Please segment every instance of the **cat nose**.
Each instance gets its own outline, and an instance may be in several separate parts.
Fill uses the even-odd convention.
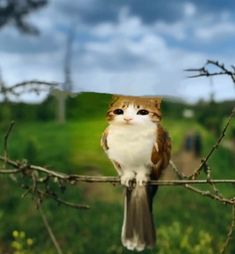
[[[129,117],[125,117],[124,120],[127,122],[132,121],[130,120],[134,120],[133,119]]]

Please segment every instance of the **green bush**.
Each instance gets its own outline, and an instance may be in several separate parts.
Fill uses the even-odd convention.
[[[167,254],[171,253],[178,254],[213,254],[212,236],[209,233],[202,230],[195,234],[194,229],[190,226],[185,229],[184,230],[179,222],[174,222],[173,224],[167,227],[160,227],[158,231],[158,249],[157,254]],[[196,234],[196,239],[195,237]]]
[[[27,237],[25,232],[24,231],[20,231],[14,230],[12,233],[13,240],[11,243],[11,247],[13,251],[13,254],[31,254],[33,253],[33,249],[32,247],[34,243],[33,239]]]

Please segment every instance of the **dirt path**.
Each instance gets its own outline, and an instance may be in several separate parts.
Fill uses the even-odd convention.
[[[172,160],[180,171],[185,175],[187,176],[191,175],[194,171],[196,169],[199,167],[201,161],[200,158],[197,157],[191,152],[182,151],[172,156]],[[163,180],[167,180],[178,179],[177,175],[176,174],[170,166],[165,170],[164,176],[163,174],[162,178]]]
[[[222,146],[226,148],[234,153],[235,153],[235,140],[225,140],[224,142],[223,140]]]

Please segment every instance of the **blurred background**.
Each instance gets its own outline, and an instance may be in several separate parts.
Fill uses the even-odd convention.
[[[234,1],[188,1],[92,0],[65,1],[59,0],[0,0],[0,65],[1,69],[0,88],[0,134],[3,143],[5,133],[11,121],[17,121],[9,140],[9,154],[12,159],[18,160],[27,159],[30,163],[69,173],[92,175],[116,175],[115,171],[99,145],[102,132],[107,125],[105,115],[113,93],[135,95],[165,96],[162,105],[163,125],[169,132],[172,139],[173,149],[172,157],[176,164],[185,174],[189,174],[199,166],[201,159],[216,141],[234,105],[235,86],[228,77],[222,77],[187,79],[184,69],[202,67],[208,59],[217,60],[229,66],[234,63],[235,16],[233,12],[235,5]],[[62,206],[53,201],[46,200],[43,204],[46,215],[64,253],[130,253],[122,248],[120,241],[120,235],[122,223],[123,195],[122,187],[109,184],[83,184],[68,187],[62,193],[56,185],[52,186],[63,199],[79,203],[90,204],[91,210],[77,210]],[[154,250],[145,253],[172,254],[217,253],[225,241],[229,224],[231,220],[231,208],[213,200],[199,196],[180,187],[161,187],[154,203],[154,215],[158,232],[158,247]],[[28,254],[37,253],[49,254],[56,253],[39,215],[31,196],[21,197],[24,191],[20,187],[22,180],[0,175],[1,192],[0,199],[0,253]],[[233,119],[223,143],[211,159],[209,164],[214,178],[234,178],[235,152],[235,120]],[[57,83],[59,89],[49,86],[39,89],[20,89],[17,94],[5,91],[18,82],[37,80]],[[222,185],[219,190],[228,197],[234,196],[234,186]],[[176,177],[169,169],[164,177],[168,179]],[[228,253],[235,253],[235,245],[233,241],[229,247]]]

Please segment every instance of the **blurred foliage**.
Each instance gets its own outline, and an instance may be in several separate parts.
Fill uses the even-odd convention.
[[[196,105],[195,104],[196,120],[206,128],[212,131],[217,135],[219,134],[222,128],[223,124],[223,120],[222,121],[220,120],[225,118],[229,116],[234,106],[234,101],[227,101],[219,103],[213,101],[209,103],[201,102]]]
[[[158,254],[167,254],[171,253],[180,254],[184,253],[185,254],[213,254],[214,252],[213,247],[212,236],[208,233],[201,229],[195,236],[193,227],[190,226],[183,230],[182,225],[178,222],[174,222],[173,224],[167,227],[160,227],[158,231]]]
[[[104,118],[105,115],[112,96],[107,94],[89,93],[83,93],[78,96],[70,98],[69,97],[68,104],[68,119],[71,120],[83,119],[92,118],[90,119],[97,118]]]
[[[25,232],[23,231],[19,231],[15,230],[12,232],[13,240],[11,243],[11,247],[13,250],[13,254],[29,254],[33,253],[32,248],[32,247],[34,243],[33,239],[27,237]]]
[[[46,5],[48,1],[46,0],[3,0],[5,1],[0,1],[0,28],[7,25],[12,24],[13,24],[17,27],[19,31],[29,34],[38,34],[39,30],[34,26],[28,22],[26,21],[26,17],[34,11],[46,6]]]
[[[55,119],[55,112],[56,102],[52,98],[48,98],[43,104],[30,104],[20,103],[4,102],[1,104],[0,117],[0,123],[2,124],[6,124],[13,119],[18,122],[23,122],[28,121],[26,122],[41,121],[50,121],[54,119]]]
[[[171,253],[178,254],[214,254],[213,245],[213,238],[207,231],[201,230],[198,232],[193,232],[195,231],[192,226],[186,227],[184,230],[182,226],[179,222],[175,222],[168,226],[163,226],[159,227],[158,232],[158,239],[157,250],[153,250],[149,252],[160,254],[167,254]],[[27,237],[24,231],[20,231],[14,230],[12,234],[13,240],[11,243],[11,247],[13,250],[13,254],[31,254],[35,253],[34,246],[34,240]],[[121,254],[127,252],[118,244],[113,244],[106,249],[108,250],[104,253],[111,253]],[[85,252],[84,248],[80,245],[77,250],[77,253],[81,253]],[[44,251],[40,254],[49,254],[51,251]]]
[[[7,103],[1,105],[0,112],[0,137],[3,137],[9,123],[13,118],[17,122],[9,139],[9,154],[14,159],[27,158],[30,163],[44,165],[50,168],[70,173],[87,174],[116,175],[115,170],[104,154],[99,143],[101,134],[107,124],[105,120],[105,115],[111,96],[86,93],[68,100],[68,122],[62,125],[56,123],[55,101],[53,97],[48,98],[42,105],[11,104]],[[123,202],[122,187],[108,184],[87,184],[83,183],[78,186],[66,186],[64,193],[57,188],[57,192],[62,199],[77,203],[85,203],[91,206],[90,210],[76,210],[59,205],[53,201],[46,200],[43,204],[46,215],[64,252],[68,254],[102,253],[133,253],[124,249],[121,245],[120,239],[123,211]],[[204,254],[217,253],[221,243],[225,240],[231,217],[230,208],[207,198],[202,197],[179,187],[161,187],[154,201],[154,213],[158,230],[158,249],[144,252],[145,253],[173,254],[182,253],[200,253]],[[27,248],[27,238],[35,239],[30,254],[51,254],[56,253],[30,195],[21,200],[20,196],[24,192],[20,187],[22,181],[16,182],[12,178],[0,175],[1,192],[0,199],[0,253],[12,253],[17,250],[12,248],[11,243],[20,239],[12,239],[12,232],[16,229],[26,232],[30,237],[26,236],[20,244]],[[207,129],[205,122],[197,122],[198,118],[206,120],[212,113],[207,113],[207,105],[193,105],[189,106],[182,103],[168,101],[163,103],[163,124],[169,131],[172,139],[174,154],[182,150],[182,144],[185,134],[190,130],[199,131],[203,139],[203,154],[207,153],[216,140],[212,131]],[[234,178],[234,169],[235,161],[234,154],[225,147],[221,146],[211,159],[209,164],[213,170],[213,175],[217,178]],[[216,113],[220,119],[220,127],[225,121],[226,116],[230,113],[231,105],[223,102],[217,109]],[[184,119],[181,114],[185,107],[191,107],[195,112],[195,118],[189,119]],[[219,187],[223,193],[229,196],[234,195],[234,186],[224,185]],[[235,253],[235,243],[231,242],[228,253]],[[228,131],[234,127],[234,121]]]
[[[198,122],[206,128],[210,130],[213,129],[217,135],[221,129],[223,122],[221,120],[228,116],[234,106],[234,101],[227,101],[218,103],[214,102],[199,102],[196,104],[187,104],[181,101],[173,101],[168,99],[164,99],[161,106],[163,114],[163,120],[165,116],[171,119],[183,119],[183,110],[188,109],[193,111],[195,116],[193,120]],[[57,102],[55,97],[50,96],[41,104],[30,104],[6,102],[1,104],[0,117],[0,122],[6,121],[13,119],[19,121],[52,121],[56,119],[57,111]],[[68,113],[68,120],[87,119],[101,118],[105,116],[109,104],[112,96],[107,94],[87,93],[82,93],[77,96],[69,97],[67,101]]]

